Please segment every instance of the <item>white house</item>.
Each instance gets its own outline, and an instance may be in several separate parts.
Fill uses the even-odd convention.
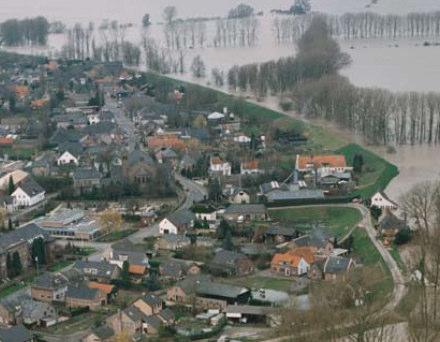
[[[173,224],[168,218],[164,218],[159,224],[159,231],[161,235],[168,234],[178,234],[178,227]]]
[[[246,191],[239,189],[232,195],[231,199],[232,203],[239,204],[249,204],[250,202],[250,195]]]
[[[225,162],[218,157],[211,157],[210,162],[210,172],[220,174],[224,176],[230,176],[231,174],[231,169],[232,171],[231,165],[229,162]]]
[[[28,207],[33,206],[45,200],[45,191],[39,184],[35,182],[32,178],[29,177],[24,180],[18,184],[15,190],[11,195],[14,200],[14,204],[19,207]]]
[[[66,151],[57,159],[57,163],[60,167],[60,165],[69,165],[73,164],[78,165],[79,163],[79,159],[73,155],[73,154],[68,151]]]
[[[100,114],[98,113],[92,113],[87,115],[88,122],[92,125],[94,124],[98,124],[101,120],[100,119]]]
[[[378,192],[372,196],[371,201],[371,206],[375,206],[381,209],[385,209],[396,210],[398,207],[397,203],[396,203],[387,197],[385,193],[381,192]]]
[[[182,234],[186,232],[186,231],[194,226],[195,215],[188,210],[179,210],[169,215],[165,218],[159,223],[159,231],[161,235],[168,234]]]

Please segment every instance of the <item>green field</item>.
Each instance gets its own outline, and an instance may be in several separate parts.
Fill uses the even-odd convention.
[[[306,229],[313,223],[323,223],[328,227],[331,233],[339,237],[343,236],[361,221],[362,217],[359,211],[353,208],[316,206],[317,207],[303,207],[271,210],[270,213],[271,219],[278,220],[283,224],[291,224],[296,225],[299,230]]]
[[[123,229],[125,230],[115,231],[110,233],[103,236],[98,239],[97,238],[97,242],[114,242],[125,238],[129,236],[137,231],[137,229]]]
[[[350,144],[343,147],[336,151],[337,152],[343,154],[346,158],[348,164],[351,165],[354,157],[357,154],[361,154],[364,160],[363,171],[359,178],[359,189],[354,193],[364,198],[369,198],[377,192],[385,189],[388,184],[394,177],[398,175],[398,168],[377,155],[355,144]]]
[[[288,292],[292,284],[292,279],[287,279],[270,277],[258,276],[246,276],[248,277],[230,278],[223,278],[219,281],[226,282],[230,282],[236,285],[244,286],[253,289],[258,289],[262,288],[275,290],[280,291]]]

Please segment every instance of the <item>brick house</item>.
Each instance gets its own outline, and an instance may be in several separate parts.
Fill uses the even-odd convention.
[[[93,311],[99,309],[107,303],[107,299],[106,294],[102,291],[98,289],[94,288],[90,288],[82,285],[73,285],[69,286],[65,295],[65,305],[70,308],[87,307]]]
[[[243,254],[231,251],[225,250],[218,251],[209,265],[210,270],[214,273],[220,274],[242,276],[248,275],[254,271],[254,266],[252,262],[248,257]]]

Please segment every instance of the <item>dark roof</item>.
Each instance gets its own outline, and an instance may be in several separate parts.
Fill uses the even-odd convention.
[[[148,294],[149,295],[145,295],[142,299],[144,301],[148,304],[151,305],[158,305],[162,304],[162,300],[161,298],[154,295]]]
[[[101,173],[94,168],[77,168],[73,174],[73,179],[76,180],[84,180],[97,179],[101,179],[102,177]]]
[[[138,148],[136,148],[128,155],[127,160],[129,166],[133,166],[140,163],[144,163],[152,165],[155,163],[149,154],[143,151]]]
[[[239,260],[244,259],[249,259],[243,254],[232,251],[225,250],[221,250],[217,252],[212,261],[212,264],[219,265],[221,265],[225,267],[234,267]]]
[[[352,260],[352,259],[344,257],[336,256],[331,256],[329,257],[328,257],[324,265],[324,272],[327,273],[333,273],[331,274],[346,272],[348,269]]]
[[[116,130],[116,124],[110,121],[101,121],[99,123],[87,126],[82,129],[82,133],[93,135],[108,134]]]
[[[180,277],[184,269],[182,264],[178,262],[171,260],[170,261],[162,263],[160,266],[160,272],[162,276],[167,277],[176,278]]]
[[[231,205],[225,209],[225,214],[245,214],[243,215],[250,214],[265,214],[266,212],[266,208],[264,204],[233,204]]]
[[[155,315],[151,315],[153,316],[145,316],[144,321],[146,324],[150,325],[155,328],[157,329],[158,328],[162,325],[162,321]]]
[[[84,147],[78,142],[71,142],[67,141],[60,144],[59,143],[58,149],[60,152],[62,154],[67,151],[68,152],[73,155],[73,156],[78,157],[82,155],[84,151]]]
[[[19,325],[9,328],[0,328],[0,341],[3,342],[28,342],[32,341],[32,336],[31,332],[26,329],[23,325]]]
[[[55,132],[50,139],[50,143],[53,144],[59,145],[66,142],[78,142],[80,139],[82,135],[78,130],[72,129],[68,129],[60,128],[55,131]]]
[[[281,236],[294,237],[296,236],[297,232],[294,228],[291,228],[279,226],[271,226],[265,233],[265,235]]]
[[[46,191],[34,180],[30,177],[26,177],[26,178],[19,183],[18,182],[17,188],[21,188],[28,196],[32,197],[40,194]]]
[[[17,243],[21,241],[30,241],[38,237],[47,238],[48,234],[42,229],[37,225],[33,223],[28,224],[22,227],[6,233],[0,234],[0,251],[8,249],[8,247]]]
[[[113,265],[105,261],[91,261],[79,260],[75,262],[73,267],[80,271],[84,276],[92,275],[94,276],[110,278],[117,267],[116,265]]]
[[[69,285],[66,293],[66,297],[71,298],[90,300],[92,300],[96,299],[97,295],[98,295],[99,291],[98,289],[93,289],[85,286],[79,285],[78,286],[74,285],[71,286]]]
[[[133,321],[144,321],[147,316],[141,311],[136,307],[133,305],[131,305],[122,311]]]
[[[221,283],[215,282],[200,282],[197,286],[196,291],[197,295],[204,296],[211,296],[229,298],[236,298],[241,295],[251,291],[247,288],[239,286]]]
[[[383,215],[378,224],[380,229],[383,230],[388,230],[393,229],[402,230],[408,227],[405,221],[400,219],[399,218],[389,211],[385,211],[384,215]]]
[[[177,226],[179,225],[190,224],[195,218],[195,214],[188,210],[178,210],[167,216],[167,219],[175,225]]]
[[[60,273],[54,274],[47,272],[45,272],[40,276],[35,279],[33,283],[33,286],[40,288],[47,289],[56,289],[61,288],[68,285],[69,281],[64,275]]]
[[[167,308],[163,309],[161,312],[157,315],[161,317],[166,321],[171,321],[175,319],[175,317],[174,313],[171,309]]]
[[[92,330],[93,334],[97,336],[98,338],[103,339],[107,339],[115,335],[113,329],[106,325],[104,325],[93,329]]]

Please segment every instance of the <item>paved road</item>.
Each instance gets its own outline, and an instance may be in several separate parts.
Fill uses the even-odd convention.
[[[177,174],[175,174],[175,179],[181,183],[185,193],[185,199],[183,203],[176,210],[190,209],[194,202],[198,202],[203,200],[207,195],[207,190],[202,186],[188,179]],[[135,233],[128,237],[131,242],[136,243],[142,242],[144,238],[153,237],[159,236],[159,227],[158,222],[146,228],[141,229]]]
[[[203,200],[207,197],[207,189],[202,186],[189,179],[182,176],[176,173],[174,178],[179,181],[183,188],[186,193],[186,198],[184,202],[179,209],[190,209],[195,202],[199,202]]]
[[[130,150],[134,149],[135,145],[139,142],[139,138],[136,133],[136,129],[134,124],[125,114],[124,110],[119,106],[117,101],[107,95],[106,99],[106,103],[103,110],[108,110],[114,113],[116,122],[122,131],[127,140],[128,146]]]

